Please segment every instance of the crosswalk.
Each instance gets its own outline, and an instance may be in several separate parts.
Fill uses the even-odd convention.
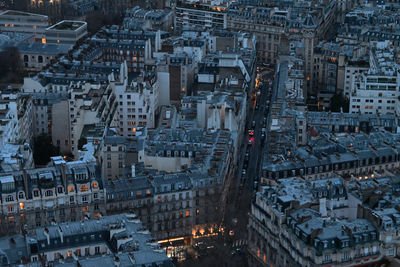
[[[248,243],[247,239],[239,239],[241,240],[237,240],[232,244],[232,248],[235,248],[244,246],[248,244]]]

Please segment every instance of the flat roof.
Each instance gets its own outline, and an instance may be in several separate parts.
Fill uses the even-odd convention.
[[[39,14],[37,14],[26,12],[14,10],[7,10],[5,11],[0,13],[0,17],[1,15],[5,15],[22,16],[34,16],[45,17],[47,20],[48,16]]]
[[[72,30],[74,31],[78,29],[86,24],[86,22],[82,21],[63,20],[63,21],[58,22],[58,23],[53,25],[46,29],[49,30]]]

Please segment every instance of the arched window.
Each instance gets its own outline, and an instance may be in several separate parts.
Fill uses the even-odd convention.
[[[40,54],[38,57],[38,61],[39,63],[43,63],[43,58]]]
[[[20,199],[24,198],[24,192],[19,192],[18,197]]]
[[[6,202],[10,202],[14,201],[13,196],[12,195],[8,195],[6,198]]]
[[[51,190],[47,190],[45,193],[45,195],[46,197],[51,196],[53,195],[53,191]]]
[[[69,185],[68,188],[68,192],[74,192],[74,186],[73,185]]]

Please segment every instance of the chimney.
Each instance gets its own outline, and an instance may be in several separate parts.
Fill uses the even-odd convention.
[[[58,226],[58,231],[60,235],[61,243],[63,243],[63,231],[61,227],[62,226]]]
[[[50,245],[50,241],[49,230],[47,227],[44,229],[44,235],[46,236],[48,245]]]
[[[131,176],[134,177],[135,177],[135,165],[131,165]]]
[[[326,198],[321,198],[319,201],[319,211],[322,217],[326,217],[327,216],[326,203]]]

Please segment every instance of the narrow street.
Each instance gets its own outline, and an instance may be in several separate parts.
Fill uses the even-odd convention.
[[[262,129],[266,127],[269,108],[268,104],[271,98],[271,83],[273,71],[268,71],[261,79],[262,83],[255,93],[257,95],[256,102],[249,99],[248,104],[245,133],[243,135],[238,164],[232,167],[228,176],[228,180],[221,196],[221,226],[225,228],[224,236],[220,236],[203,242],[209,247],[213,247],[209,251],[207,257],[186,261],[179,266],[221,266],[232,267],[236,266],[240,267],[247,266],[247,254],[246,250],[248,214],[253,196],[257,188],[257,184],[260,179],[262,155],[265,137],[262,137]],[[254,139],[250,145],[249,138]],[[249,130],[254,134],[249,135]]]

